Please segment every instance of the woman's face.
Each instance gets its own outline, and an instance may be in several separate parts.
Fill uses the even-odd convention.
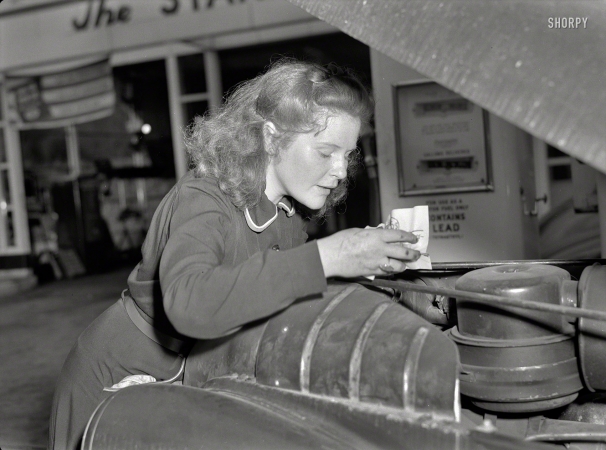
[[[279,152],[279,157],[271,159],[267,170],[265,193],[272,202],[276,203],[286,194],[311,209],[318,210],[323,206],[332,189],[336,187],[339,181],[347,176],[348,157],[351,152],[355,150],[361,124],[360,120],[344,113],[328,116],[326,127],[318,132],[301,133],[296,135],[290,144]],[[274,130],[270,125],[270,130]]]

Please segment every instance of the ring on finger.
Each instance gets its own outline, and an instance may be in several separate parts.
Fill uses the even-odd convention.
[[[380,264],[379,267],[382,271],[387,272],[395,272],[395,270],[393,266],[389,263],[389,259],[388,257],[388,262],[383,264]]]

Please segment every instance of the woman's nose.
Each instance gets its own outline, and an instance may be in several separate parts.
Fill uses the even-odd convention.
[[[338,157],[333,160],[333,166],[332,164],[331,174],[340,180],[345,178],[347,174],[347,167],[348,163],[347,158],[343,157]]]

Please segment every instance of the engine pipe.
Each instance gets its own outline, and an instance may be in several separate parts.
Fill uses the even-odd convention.
[[[476,301],[480,303],[491,304],[497,304],[548,312],[556,313],[577,318],[583,318],[602,321],[606,321],[606,311],[600,311],[583,309],[573,306],[558,305],[505,297],[492,294],[486,294],[446,288],[394,281],[382,279],[376,279],[372,281],[360,281],[360,284],[378,287],[383,287],[400,290],[406,290],[437,295],[448,296],[460,299]]]

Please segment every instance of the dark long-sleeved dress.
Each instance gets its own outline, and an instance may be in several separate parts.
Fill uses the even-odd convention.
[[[265,195],[256,207],[240,212],[218,188],[217,180],[211,177],[197,178],[190,173],[182,178],[165,197],[155,212],[142,251],[142,259],[128,278],[129,291],[125,292],[120,300],[105,311],[81,334],[67,358],[57,383],[51,414],[49,444],[50,449],[74,449],[78,447],[89,418],[98,404],[112,392],[104,391],[130,375],[151,375],[157,380],[171,380],[179,373],[186,351],[194,339],[213,339],[233,332],[248,322],[268,316],[285,308],[299,298],[319,293],[327,288],[317,245],[314,241],[308,243],[303,221],[285,197],[276,207]]]

